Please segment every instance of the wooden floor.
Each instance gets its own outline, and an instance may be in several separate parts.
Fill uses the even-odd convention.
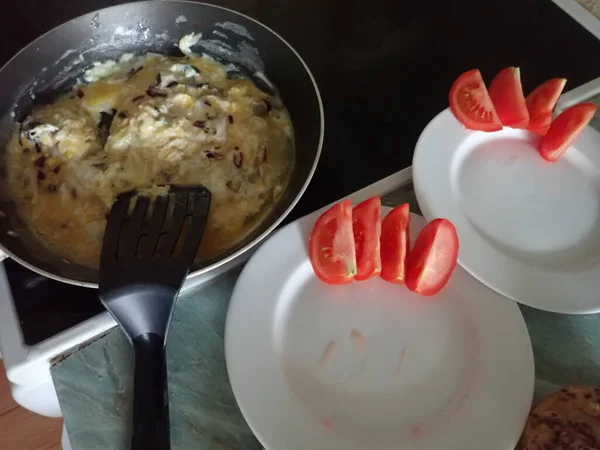
[[[61,443],[62,419],[53,419],[37,415],[17,405],[11,397],[9,386],[1,359],[0,362],[0,450],[62,450]]]
[[[598,18],[600,18],[600,0],[577,0],[581,5],[593,14]]]

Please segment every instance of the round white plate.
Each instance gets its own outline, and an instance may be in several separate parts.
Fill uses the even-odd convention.
[[[314,215],[291,224],[279,231],[260,248],[244,269],[235,287],[228,312],[225,337],[226,361],[233,392],[250,427],[267,450],[482,450],[512,450],[517,442],[531,405],[534,385],[534,369],[531,345],[524,321],[517,305],[484,286],[458,266],[445,290],[433,298],[419,297],[402,286],[384,282],[378,278],[343,286],[329,286],[319,281],[313,273],[307,254],[308,236],[316,219]],[[421,217],[412,215],[412,239],[425,223]]]
[[[474,132],[464,129],[447,109],[433,119],[423,132],[417,144],[413,160],[414,186],[420,208],[426,218],[444,217],[455,223],[460,241],[459,263],[477,279],[504,295],[521,303],[545,310],[564,313],[600,313],[600,134],[590,127],[586,128],[574,145],[554,164],[544,161],[536,150],[539,137],[527,131],[507,128],[495,133]]]

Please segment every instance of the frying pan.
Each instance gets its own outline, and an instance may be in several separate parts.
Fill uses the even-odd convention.
[[[187,277],[195,277],[215,269],[242,254],[268,235],[289,213],[305,190],[315,170],[323,142],[324,123],[323,110],[318,88],[310,71],[296,51],[276,33],[253,19],[228,9],[206,4],[182,1],[145,1],[116,6],[90,13],[69,21],[35,40],[10,60],[0,71],[0,161],[16,122],[23,119],[36,104],[50,101],[59,93],[70,89],[84,70],[94,62],[117,58],[124,53],[156,52],[181,56],[177,44],[180,38],[191,33],[202,33],[202,38],[192,49],[195,53],[206,54],[227,65],[231,77],[245,76],[252,79],[259,88],[271,93],[277,90],[290,114],[295,132],[294,170],[286,192],[253,233],[217,258],[196,264]],[[0,251],[32,270],[50,278],[86,287],[97,287],[98,271],[68,260],[50,250],[28,229],[15,212],[15,206],[5,194],[0,200]],[[0,186],[6,186],[4,170],[0,170]]]

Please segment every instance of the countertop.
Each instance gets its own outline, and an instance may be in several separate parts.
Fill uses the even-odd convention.
[[[224,324],[229,298],[240,270],[235,270],[219,280],[179,300],[175,311],[167,345],[172,449],[224,449],[249,450],[261,448],[246,424],[235,402],[227,376],[224,355]],[[53,367],[51,371],[73,450],[128,450],[130,443],[130,422],[132,409],[133,379],[133,352],[121,329],[115,329],[107,335],[87,346]]]
[[[224,359],[224,328],[228,301],[241,269],[237,269],[181,298],[177,304],[167,346],[173,450],[195,449],[244,450],[261,449],[238,409],[229,384]],[[114,329],[104,336],[72,354],[55,365],[51,371],[69,434],[74,450],[125,450],[129,447],[132,398],[133,353],[121,329]],[[600,384],[600,315],[570,316],[545,312],[521,306],[532,342],[537,378],[559,385],[576,384]],[[410,201],[412,211],[418,211],[410,184],[384,197],[383,205],[392,206]],[[600,104],[600,96],[594,100]]]

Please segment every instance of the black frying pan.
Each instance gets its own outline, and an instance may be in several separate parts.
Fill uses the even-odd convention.
[[[188,277],[194,277],[212,270],[236,257],[260,241],[280,223],[300,198],[312,176],[320,153],[323,136],[323,111],[318,89],[310,72],[298,54],[279,36],[259,22],[230,10],[205,4],[179,1],[146,1],[112,7],[85,15],[65,23],[37,39],[19,53],[0,70],[0,148],[2,152],[17,120],[22,120],[35,103],[51,100],[59,92],[69,89],[81,73],[95,61],[115,58],[126,52],[137,53],[151,51],[169,54],[180,54],[176,45],[180,37],[192,33],[203,33],[198,50],[226,63],[233,62],[237,68],[229,75],[250,77],[264,90],[269,91],[276,87],[289,111],[295,130],[295,168],[287,192],[257,230],[241,243],[217,259],[193,267]],[[57,280],[89,287],[97,287],[98,271],[81,266],[49,251],[19,220],[10,201],[5,198],[0,203],[0,250],[32,270]],[[209,48],[202,44],[208,39],[215,40]]]

